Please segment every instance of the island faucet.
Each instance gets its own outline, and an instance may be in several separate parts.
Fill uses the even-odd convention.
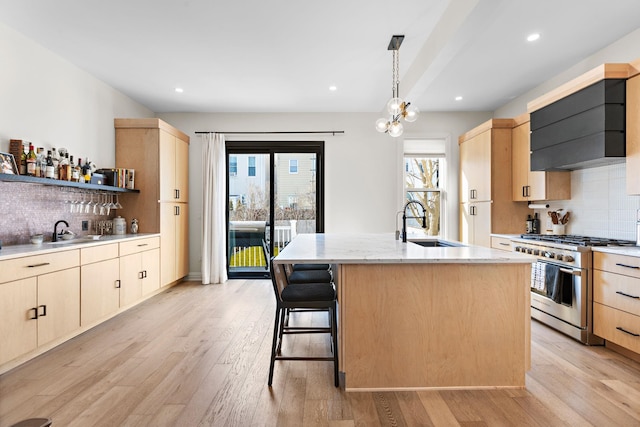
[[[67,221],[63,220],[60,220],[56,222],[54,226],[54,230],[52,238],[52,242],[57,242],[58,238],[58,235],[57,228],[60,223],[63,223],[67,226],[65,227],[69,227],[69,225]]]
[[[407,242],[406,219],[409,218],[418,219],[422,219],[422,228],[427,228],[426,219],[426,209],[424,205],[420,201],[414,200],[409,200],[405,205],[402,211],[403,215],[402,217],[403,221],[402,228],[402,242]],[[423,211],[423,215],[421,217],[411,216],[406,216],[406,211],[407,207],[412,204],[417,204],[421,207]]]

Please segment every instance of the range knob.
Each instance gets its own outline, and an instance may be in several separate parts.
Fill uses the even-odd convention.
[[[562,260],[563,259],[563,255],[559,253],[556,255],[556,259],[558,260]]]
[[[527,254],[532,254],[533,252],[534,251],[530,248],[527,248]]]
[[[533,255],[537,255],[536,256],[540,255],[540,250],[536,249],[533,250]]]
[[[552,258],[551,259],[555,258],[555,253],[547,251],[545,251],[543,255],[548,258]]]
[[[570,255],[565,255],[564,257],[564,261],[567,262],[572,262],[574,261],[574,257]]]

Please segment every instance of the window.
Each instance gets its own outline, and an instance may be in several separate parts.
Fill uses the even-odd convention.
[[[232,176],[237,176],[237,157],[235,156],[230,156],[229,159],[229,175]]]
[[[298,172],[298,160],[296,159],[290,159],[289,162],[289,173],[292,174],[297,174]]]
[[[255,177],[256,175],[256,157],[254,156],[249,156],[248,159],[248,176],[251,177]]]
[[[443,182],[445,163],[444,140],[405,140],[404,167],[404,186],[405,202],[416,200],[425,206],[427,213],[427,228],[423,229],[421,223],[414,219],[408,219],[407,226],[414,233],[422,232],[430,236],[441,236],[442,231],[443,207]],[[408,207],[407,214],[413,216],[421,216],[422,212],[417,205],[413,204]]]
[[[288,204],[290,208],[297,208],[298,201],[298,197],[294,195],[289,195],[288,198]]]
[[[311,161],[311,166],[310,170],[311,172],[315,172],[316,170],[316,160],[315,156],[310,159]]]

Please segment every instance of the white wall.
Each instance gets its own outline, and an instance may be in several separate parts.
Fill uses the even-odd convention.
[[[402,138],[395,139],[376,131],[374,125],[379,113],[257,114],[186,113],[168,113],[157,116],[191,136],[190,155],[190,272],[200,271],[202,190],[201,139],[195,135],[195,131],[252,131],[343,130],[345,135],[299,136],[283,135],[266,137],[259,135],[248,136],[230,135],[226,139],[263,140],[294,140],[309,139],[325,141],[325,231],[338,233],[357,232],[392,233],[395,229],[395,214],[402,206],[401,158],[402,150]],[[404,136],[417,138],[448,137],[447,161],[450,166],[447,181],[450,192],[447,196],[450,205],[446,219],[446,237],[453,239],[458,238],[458,136],[490,118],[492,114],[485,112],[468,113],[423,113],[416,123],[408,124]]]
[[[97,79],[88,73],[6,26],[0,23],[0,55],[1,61],[0,73],[0,151],[8,151],[10,138],[34,142],[36,146],[67,148],[76,159],[88,157],[100,167],[113,167],[115,162],[115,133],[113,123],[114,117],[153,117],[153,112]]]

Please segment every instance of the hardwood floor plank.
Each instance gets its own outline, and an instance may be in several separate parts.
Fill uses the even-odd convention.
[[[450,426],[614,426],[640,425],[640,364],[606,348],[585,346],[537,322],[532,322],[532,369],[527,375],[526,389],[488,390],[459,390],[382,393],[346,392],[333,386],[332,362],[277,361],[272,388],[267,387],[267,381],[275,304],[271,283],[267,280],[232,280],[223,285],[203,285],[191,282],[176,286],[23,365],[0,376],[0,427],[6,427],[25,418],[48,416],[54,420],[54,426],[84,425],[137,426],[161,425],[184,426],[357,426],[401,425]],[[282,352],[328,355],[331,341],[326,334],[287,336]],[[295,313],[291,321],[300,325],[319,325],[326,322],[326,313]]]
[[[458,421],[439,392],[437,391],[419,391],[417,394],[429,417],[434,426],[435,427],[456,426],[460,425]]]

